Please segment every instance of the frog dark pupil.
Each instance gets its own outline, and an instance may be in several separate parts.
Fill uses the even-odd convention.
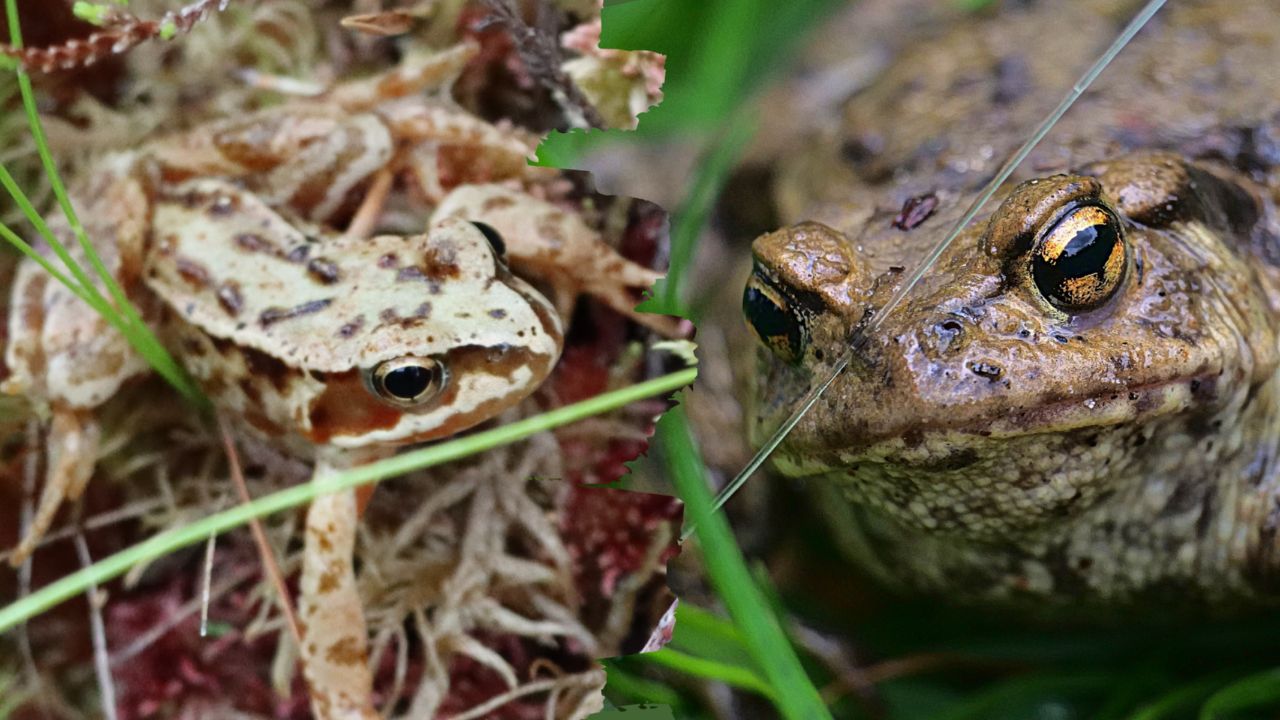
[[[505,242],[499,232],[493,227],[483,222],[473,221],[472,223],[485,237],[491,246],[496,256],[501,259],[505,258],[506,252]]]
[[[412,400],[428,389],[432,381],[432,372],[425,368],[420,366],[405,365],[394,369],[386,373],[383,378],[383,386],[390,395],[403,400]]]

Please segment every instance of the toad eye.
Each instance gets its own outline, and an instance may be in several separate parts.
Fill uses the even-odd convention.
[[[745,289],[743,299],[743,312],[758,339],[783,361],[793,363],[799,360],[805,349],[805,327],[783,295],[754,275]]]
[[[1095,204],[1083,204],[1071,209],[1039,236],[1032,251],[1031,274],[1039,292],[1050,304],[1064,311],[1077,312],[1095,308],[1112,296],[1122,283],[1127,265],[1127,248],[1118,217],[1109,208]]]
[[[366,384],[373,393],[390,404],[402,407],[410,407],[420,405],[435,397],[446,385],[448,378],[447,369],[443,363],[429,358],[406,357],[382,362],[366,373]]]
[[[490,245],[495,257],[499,262],[506,263],[506,257],[507,251],[505,242],[500,233],[493,227],[485,223],[472,220],[471,224],[477,228],[483,234]]]

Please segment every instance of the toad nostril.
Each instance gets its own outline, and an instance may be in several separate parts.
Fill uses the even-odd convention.
[[[955,352],[964,346],[964,323],[954,318],[947,318],[925,326],[922,338],[924,348],[937,356],[947,355]]]
[[[969,370],[973,373],[988,380],[990,382],[995,382],[999,380],[1003,373],[1003,368],[996,364],[984,362],[972,362],[967,365]]]

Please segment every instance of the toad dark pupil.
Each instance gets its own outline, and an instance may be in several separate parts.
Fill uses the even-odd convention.
[[[804,338],[802,329],[796,318],[770,293],[752,284],[746,288],[743,298],[743,312],[761,341],[765,344],[776,354],[787,362],[793,362],[798,360],[803,351]]]
[[[421,366],[406,365],[391,370],[383,376],[383,386],[390,395],[403,400],[411,400],[419,396],[430,387],[433,375],[431,371]]]
[[[1052,304],[1062,309],[1076,311],[1096,307],[1112,295],[1123,277],[1125,262],[1125,249],[1118,221],[1110,211],[1100,206],[1087,205],[1074,210],[1055,224],[1043,237],[1033,254],[1032,273],[1039,292]]]

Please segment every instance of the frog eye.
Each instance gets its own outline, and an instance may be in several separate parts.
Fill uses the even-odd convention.
[[[805,328],[783,295],[754,275],[745,289],[743,299],[743,312],[758,339],[784,362],[793,363],[799,360],[805,349]]]
[[[1066,212],[1038,237],[1032,251],[1031,274],[1039,293],[1052,305],[1063,311],[1076,312],[1095,308],[1111,297],[1121,284],[1127,264],[1127,248],[1119,220],[1112,210],[1099,204],[1081,204]]]
[[[383,400],[393,405],[405,407],[419,405],[436,396],[444,387],[449,377],[444,363],[428,358],[404,357],[380,363],[367,373],[366,382],[371,391]]]
[[[505,264],[507,251],[505,242],[500,233],[494,228],[486,223],[475,221],[470,221],[485,237],[489,243],[496,259]]]

